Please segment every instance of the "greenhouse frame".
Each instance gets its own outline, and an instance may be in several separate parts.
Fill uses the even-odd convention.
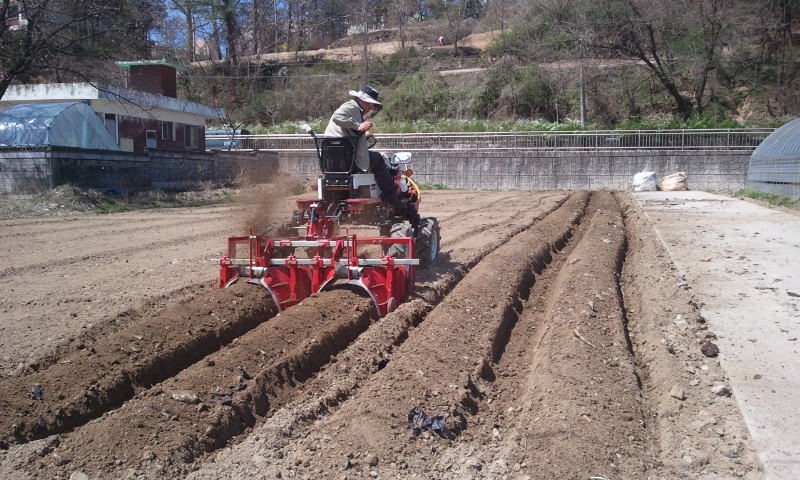
[[[24,147],[57,146],[87,149],[120,151],[119,147],[106,128],[103,122],[86,102],[64,102],[56,103],[19,104],[0,113],[0,147]]]
[[[749,164],[747,180],[748,188],[764,192],[799,198],[800,196],[800,117],[777,129],[760,143],[752,154]]]

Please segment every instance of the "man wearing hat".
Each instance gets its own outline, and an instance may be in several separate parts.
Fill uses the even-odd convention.
[[[369,86],[364,86],[358,91],[349,90],[351,99],[341,105],[332,115],[325,131],[325,136],[349,136],[358,137],[355,160],[356,166],[364,172],[373,172],[376,182],[382,193],[382,200],[394,208],[397,213],[405,215],[416,229],[420,217],[413,207],[407,209],[405,205],[401,202],[395,190],[395,186],[383,157],[380,153],[368,151],[367,138],[371,136],[372,122],[365,120],[365,116],[372,112],[377,113],[383,105],[378,101],[378,92]]]

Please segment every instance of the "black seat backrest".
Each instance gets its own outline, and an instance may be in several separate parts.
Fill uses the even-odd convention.
[[[335,138],[321,138],[320,167],[323,173],[352,173],[355,167],[356,141],[356,137],[339,137]]]

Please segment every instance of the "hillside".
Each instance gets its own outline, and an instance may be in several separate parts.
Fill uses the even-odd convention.
[[[385,107],[379,121],[389,131],[437,128],[452,124],[500,121],[546,125],[567,123],[567,128],[576,128],[575,121],[581,118],[581,91],[585,100],[585,116],[588,126],[629,128],[771,126],[780,124],[800,113],[800,70],[792,26],[798,23],[794,16],[787,19],[755,18],[753,12],[714,11],[715,16],[678,22],[665,16],[673,10],[650,12],[644,31],[624,31],[632,11],[608,11],[608,2],[592,2],[587,10],[597,15],[580,34],[570,30],[567,12],[552,12],[543,7],[522,12],[496,29],[484,19],[465,21],[457,31],[443,17],[419,22],[403,28],[390,27],[342,36],[321,48],[274,52],[194,62],[181,83],[186,96],[223,105],[232,113],[224,122],[258,131],[295,131],[297,122],[324,119],[346,96],[346,91],[368,83],[380,91]],[[644,34],[652,29],[654,41],[650,43]],[[755,21],[773,21],[756,29]]]

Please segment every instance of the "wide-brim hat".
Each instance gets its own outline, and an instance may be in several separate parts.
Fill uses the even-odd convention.
[[[364,86],[358,91],[350,90],[348,94],[352,97],[356,97],[365,102],[377,105],[382,105],[378,100],[378,92],[369,86]]]

